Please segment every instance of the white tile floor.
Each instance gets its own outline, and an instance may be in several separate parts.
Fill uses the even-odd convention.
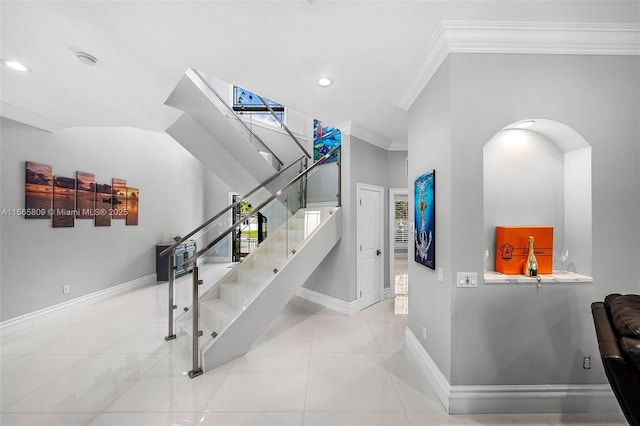
[[[283,425],[344,426],[373,425],[552,425],[557,424],[626,425],[621,414],[584,415],[552,414],[451,416],[445,413],[437,398],[403,345],[407,316],[394,314],[394,302],[390,300],[375,305],[353,317],[346,317],[295,297],[247,355],[192,380],[185,373],[191,369],[190,356],[174,341],[166,343],[166,287],[165,283],[105,301],[39,327],[2,338],[0,347],[1,361],[0,425],[19,425],[251,425],[256,426]]]

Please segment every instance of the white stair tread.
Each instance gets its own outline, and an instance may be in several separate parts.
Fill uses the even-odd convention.
[[[237,310],[219,298],[211,299],[212,300],[202,301],[200,304],[201,308],[205,308],[222,315],[226,317],[233,315]]]

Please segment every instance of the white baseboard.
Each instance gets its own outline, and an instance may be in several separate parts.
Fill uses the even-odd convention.
[[[297,296],[335,311],[351,316],[358,312],[358,305],[357,300],[349,302],[339,299],[302,287],[297,290],[296,295]]]
[[[446,409],[451,414],[492,413],[527,413],[620,412],[619,406],[608,384],[567,385],[493,385],[451,386],[445,377],[411,330],[407,328],[405,332],[405,339],[407,346]]]
[[[446,378],[413,333],[408,326],[405,330],[405,342],[410,352],[413,356],[444,407],[450,413],[449,407],[450,391],[451,386]]]
[[[29,328],[39,325],[62,315],[130,291],[150,285],[157,285],[156,274],[154,273],[86,295],[82,296],[48,307],[29,313],[4,321],[0,323],[0,334],[4,337]]]

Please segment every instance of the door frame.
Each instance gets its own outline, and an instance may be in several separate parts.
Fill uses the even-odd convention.
[[[360,238],[363,232],[360,228],[360,210],[361,206],[360,201],[361,200],[360,193],[362,189],[379,192],[380,196],[380,204],[378,213],[380,218],[379,247],[382,251],[384,247],[385,225],[384,227],[385,214],[384,216],[385,192],[384,187],[360,182],[356,182],[356,189],[356,263],[356,298],[358,305],[358,311],[364,309],[360,307],[361,301],[360,291],[362,286],[360,281],[361,273],[361,253],[359,249],[361,240]],[[384,276],[385,254],[383,251],[379,269],[380,285],[378,302],[382,301],[384,297]]]
[[[389,188],[389,226],[388,230],[389,234],[389,277],[390,283],[389,298],[394,298],[395,296],[395,253],[395,241],[394,237],[395,231],[395,195],[405,195],[408,197],[408,188]],[[407,261],[408,259],[408,251],[407,253]]]

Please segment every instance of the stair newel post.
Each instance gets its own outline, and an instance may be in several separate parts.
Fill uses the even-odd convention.
[[[169,310],[168,315],[168,334],[165,338],[166,341],[172,340],[176,338],[174,330],[174,311],[177,307],[174,303],[175,272],[176,271],[175,260],[175,248],[169,255],[169,271],[168,275],[169,279],[168,286],[168,300],[169,298],[168,306]]]
[[[192,313],[193,318],[192,325],[192,337],[193,335],[192,346],[193,369],[188,372],[189,377],[194,378],[204,373],[200,365],[199,340],[201,333],[199,329],[199,286],[203,283],[199,278],[198,267],[194,265],[193,272],[193,290]]]

